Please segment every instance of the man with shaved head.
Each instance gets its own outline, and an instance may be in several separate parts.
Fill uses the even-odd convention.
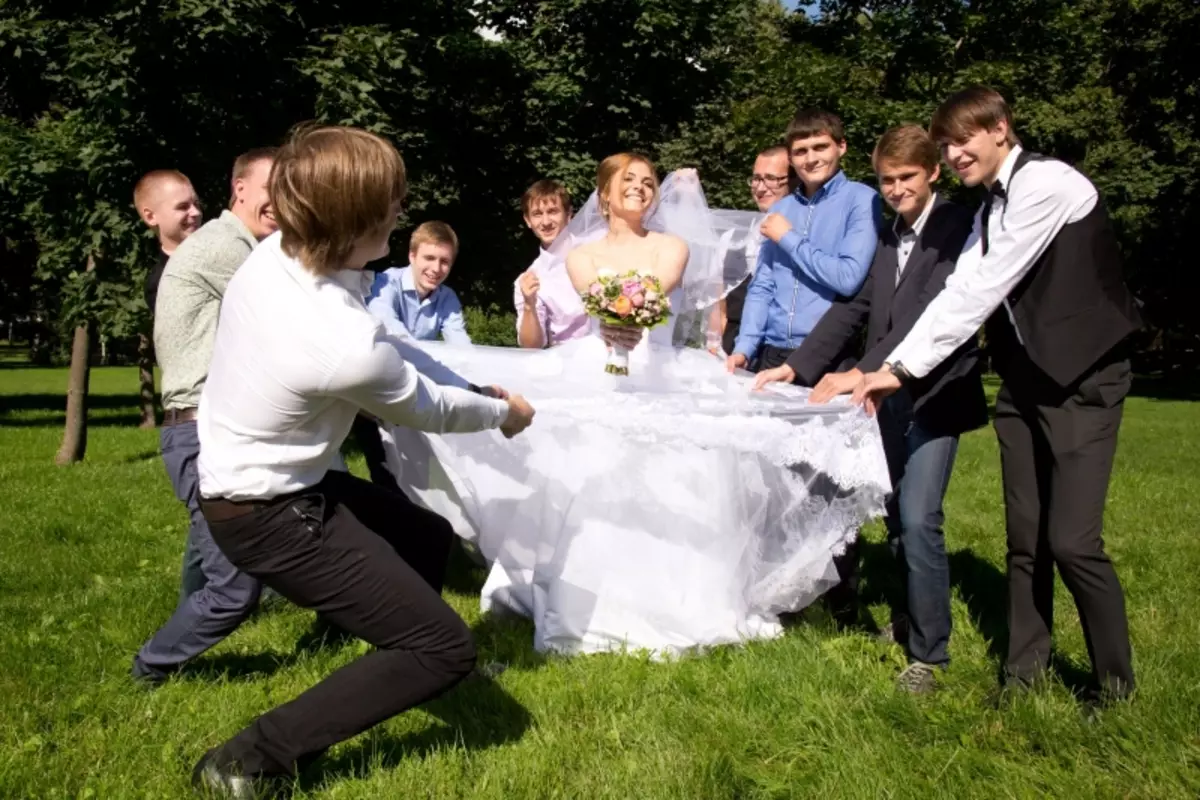
[[[154,312],[158,286],[168,259],[185,238],[199,228],[202,220],[202,214],[197,196],[189,179],[180,171],[160,169],[149,172],[140,179],[135,186],[133,195],[134,205],[145,224],[157,233],[160,247],[160,257],[148,274],[145,289],[145,298],[150,311]]]

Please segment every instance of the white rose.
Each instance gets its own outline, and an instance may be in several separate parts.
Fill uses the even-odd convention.
[[[610,269],[602,268],[597,271],[597,279],[612,279],[616,277],[616,272]]]
[[[646,302],[652,302],[658,299],[658,295],[656,292],[647,290],[644,295]]]

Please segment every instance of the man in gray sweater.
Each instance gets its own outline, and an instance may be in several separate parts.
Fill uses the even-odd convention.
[[[181,579],[181,601],[172,616],[133,658],[133,677],[157,684],[184,663],[226,638],[255,608],[262,588],[256,579],[236,569],[215,544],[200,509],[196,465],[199,449],[195,415],[209,368],[222,298],[231,278],[260,240],[277,230],[268,195],[269,176],[275,155],[275,148],[261,148],[239,156],[233,167],[230,207],[184,240],[170,257],[163,271],[154,311],[154,345],[161,371],[161,389],[164,418],[160,436],[162,457],[176,496],[189,508],[190,524]]]

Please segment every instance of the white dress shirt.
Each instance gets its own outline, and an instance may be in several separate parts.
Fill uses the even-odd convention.
[[[1015,146],[1002,165],[997,178],[1007,197],[989,195],[992,203],[976,215],[974,228],[943,290],[930,303],[907,336],[886,361],[900,364],[915,377],[924,377],[973,335],[997,308],[1006,303],[1009,294],[1044,253],[1063,226],[1081,220],[1094,209],[1099,195],[1089,180],[1067,164],[1053,160],[1028,161],[1013,179],[1013,167],[1022,148]],[[981,237],[982,215],[988,212],[988,250],[984,255]]]
[[[230,282],[223,300],[211,365],[198,411],[200,493],[204,498],[265,499],[315,486],[337,460],[338,451],[360,409],[391,423],[431,432],[473,432],[499,427],[507,417],[507,402],[451,387],[440,387],[405,363],[396,340],[363,305],[363,272],[348,269],[327,277],[314,275],[282,252],[279,233],[261,242]]]
[[[897,251],[898,265],[896,275],[896,283],[900,282],[904,269],[937,200],[937,194],[933,193],[913,226],[909,227],[902,216],[897,216],[893,228],[898,240]]]

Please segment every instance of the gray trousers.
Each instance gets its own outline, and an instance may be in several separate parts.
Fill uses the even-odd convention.
[[[206,651],[229,635],[252,613],[258,602],[261,591],[260,581],[234,567],[214,541],[199,506],[199,486],[196,461],[200,451],[195,421],[161,428],[160,439],[163,461],[177,498],[188,508],[190,522],[181,578],[181,595],[176,609],[171,617],[142,648],[134,658],[133,675],[156,680],[161,679],[187,661]]]

